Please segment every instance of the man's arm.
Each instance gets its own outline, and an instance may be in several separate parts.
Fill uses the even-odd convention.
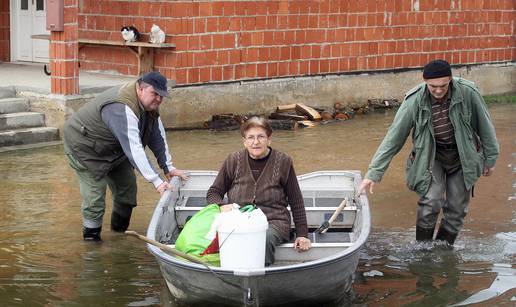
[[[472,102],[475,119],[473,126],[480,139],[481,144],[485,157],[484,176],[489,176],[492,172],[499,155],[499,144],[496,137],[495,129],[485,103],[482,97],[478,91],[473,91],[472,96]]]
[[[140,137],[140,132],[138,126],[138,119],[132,110],[126,105],[119,103],[113,103],[105,106],[101,112],[102,119],[117,139],[130,162],[142,175],[146,180],[152,183],[157,188],[161,186],[164,182],[159,175],[154,169],[145,153]]]
[[[166,135],[165,130],[160,117],[159,117],[153,122],[152,133],[148,146],[154,154],[157,160],[158,164],[165,174],[175,169],[172,163],[172,158],[168,146],[166,139]]]
[[[417,103],[414,100],[410,101],[405,100],[401,105],[397,112],[392,124],[389,128],[385,137],[375,153],[369,166],[368,171],[365,177],[375,182],[380,182],[393,157],[400,151],[404,144],[414,125],[414,112],[412,104]]]

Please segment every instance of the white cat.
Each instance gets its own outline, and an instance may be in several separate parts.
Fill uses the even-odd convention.
[[[159,44],[164,43],[165,39],[165,34],[163,30],[161,30],[159,26],[155,24],[153,24],[152,28],[151,26],[150,39],[150,43]]]

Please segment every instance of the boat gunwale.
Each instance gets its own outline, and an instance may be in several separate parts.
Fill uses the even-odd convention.
[[[365,243],[370,233],[370,216],[369,203],[365,193],[359,196],[361,200],[361,205],[359,209],[363,212],[356,217],[362,219],[359,236],[352,246],[346,248],[341,251],[326,257],[301,263],[267,267],[258,269],[239,270],[225,269],[218,267],[209,267],[215,272],[226,275],[252,276],[269,274],[282,273],[292,271],[309,270],[346,260],[358,253]],[[210,270],[203,265],[184,261],[176,258],[166,253],[157,247],[147,243],[147,247],[150,253],[154,255],[161,262],[186,269],[204,272],[210,272]],[[158,202],[152,216],[147,232],[147,237],[155,240],[156,236],[157,224],[165,206],[168,203],[173,192],[167,190]],[[353,176],[355,188],[359,187],[360,171],[318,171],[300,175],[299,174],[298,179],[304,177],[309,178],[321,174],[345,174]],[[179,186],[179,181],[178,177],[174,177],[171,182],[173,186]],[[193,171],[199,174],[207,173],[212,174],[217,172],[211,171]]]

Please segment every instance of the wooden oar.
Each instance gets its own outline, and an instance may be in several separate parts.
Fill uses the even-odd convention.
[[[341,212],[343,209],[347,204],[347,199],[344,199],[337,208],[328,221],[324,221],[321,225],[315,232],[315,233],[319,233],[324,234],[328,230],[331,225]]]
[[[207,263],[199,259],[192,256],[179,251],[169,246],[149,238],[138,233],[137,232],[128,230],[129,231],[125,231],[125,234],[133,236],[141,240],[146,242],[159,248],[165,252],[167,252],[179,257],[186,259],[192,262],[206,266],[207,266]]]

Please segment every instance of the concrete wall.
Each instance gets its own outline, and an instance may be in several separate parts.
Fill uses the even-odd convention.
[[[396,98],[401,101],[406,92],[422,81],[420,69],[411,71],[350,75],[336,75],[275,79],[263,81],[236,82],[225,84],[181,87],[170,90],[171,98],[164,101],[160,109],[165,128],[198,128],[214,114],[228,113],[241,114],[267,114],[273,112],[278,105],[293,103],[304,103],[311,106],[325,106],[332,107],[337,101],[343,105],[366,105],[368,99],[381,98]],[[509,93],[516,93],[516,62],[502,65],[485,65],[457,68],[453,68],[453,74],[476,82],[483,95],[491,95]],[[18,91],[17,95],[29,97],[32,111],[46,113],[46,125],[59,128],[61,132],[64,122],[73,112],[92,99],[95,95],[71,96],[35,94],[28,91]]]
[[[335,75],[291,78],[213,85],[184,87],[176,88],[171,91],[171,98],[162,105],[161,112],[164,123],[167,128],[189,127],[199,127],[214,114],[227,113],[245,114],[268,113],[274,111],[277,105],[293,103],[302,103],[313,106],[333,106],[334,102],[339,102],[343,105],[365,105],[368,99],[379,98],[396,98],[402,100],[405,92],[422,82],[421,70],[414,71],[365,74],[355,75]],[[516,63],[500,65],[485,65],[453,69],[453,74],[473,81],[478,85],[483,95],[488,95],[510,93],[516,93]]]

